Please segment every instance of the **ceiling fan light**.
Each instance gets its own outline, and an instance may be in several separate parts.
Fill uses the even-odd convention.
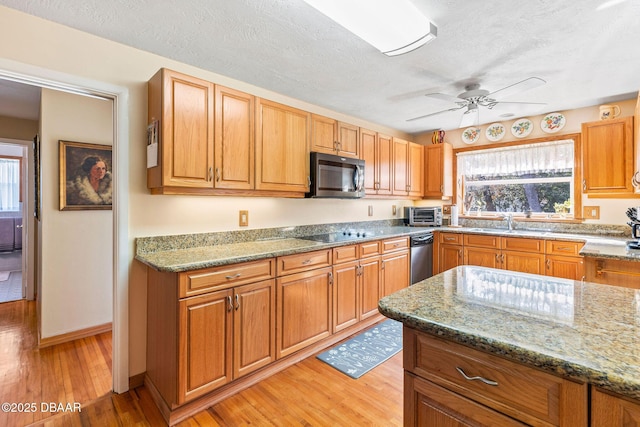
[[[436,38],[437,34],[437,27],[419,11],[417,7],[409,0],[303,0],[307,3],[388,56],[395,56],[412,51]]]

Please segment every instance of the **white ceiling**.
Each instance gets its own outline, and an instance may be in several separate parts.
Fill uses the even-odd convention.
[[[513,96],[505,100],[547,103],[542,107],[519,110],[486,110],[480,117],[483,123],[505,120],[498,115],[508,112],[518,116],[547,113],[632,98],[640,87],[640,0],[495,0],[489,1],[449,0],[412,0],[438,26],[438,39],[413,52],[397,57],[387,57],[300,0],[89,0],[79,1],[0,0],[0,4],[90,33],[337,111],[410,133],[417,133],[439,128],[458,128],[463,109],[412,122],[407,119],[450,108],[455,104],[423,96],[435,92],[458,96],[468,83],[477,83],[491,92],[533,76],[547,80],[545,85]]]

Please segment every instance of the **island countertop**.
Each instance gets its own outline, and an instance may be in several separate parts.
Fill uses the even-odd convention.
[[[400,321],[406,326],[561,376],[590,383],[603,389],[640,400],[640,290],[472,266],[460,266],[437,275],[379,300],[379,311],[387,317]]]

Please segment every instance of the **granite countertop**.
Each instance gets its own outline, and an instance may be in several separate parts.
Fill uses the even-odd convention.
[[[403,322],[407,326],[558,375],[590,383],[607,390],[640,400],[640,291],[632,289],[473,266],[460,266],[437,275],[379,300],[379,311],[387,317]]]
[[[387,226],[367,230],[367,237],[361,237],[346,241],[325,243],[306,239],[305,236],[259,239],[241,242],[219,242],[215,244],[188,243],[190,242],[174,243],[181,238],[169,239],[154,250],[144,251],[137,250],[135,258],[139,261],[159,271],[179,272],[225,265],[268,258],[312,251],[382,239],[424,233],[425,229],[421,228],[400,226]]]

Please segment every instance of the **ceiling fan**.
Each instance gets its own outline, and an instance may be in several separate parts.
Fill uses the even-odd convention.
[[[455,103],[457,106],[452,108],[424,115],[407,120],[408,121],[413,121],[448,112],[466,109],[463,113],[459,127],[465,127],[479,124],[479,108],[493,109],[497,105],[503,105],[507,106],[511,104],[526,105],[545,105],[545,103],[519,102],[500,101],[500,99],[508,97],[514,94],[540,86],[546,83],[545,80],[535,77],[531,77],[493,92],[480,88],[480,84],[476,83],[469,84],[465,86],[465,92],[455,96],[439,93],[426,94],[425,96]]]

